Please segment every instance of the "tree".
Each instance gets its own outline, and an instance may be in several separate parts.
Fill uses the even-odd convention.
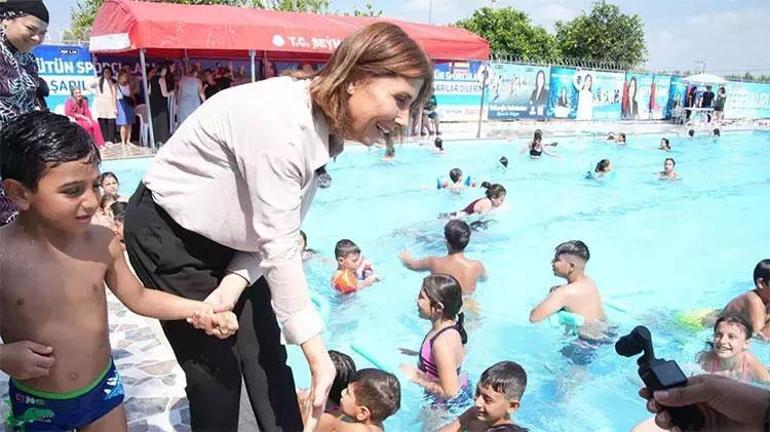
[[[555,38],[542,27],[533,25],[528,15],[523,12],[510,7],[495,9],[488,7],[484,7],[474,11],[470,17],[457,22],[457,26],[468,30],[490,41],[492,51],[516,57],[521,59],[537,61],[547,61],[558,58],[560,54]]]
[[[642,64],[646,59],[647,52],[644,39],[644,31],[642,19],[639,15],[622,14],[618,6],[600,0],[593,3],[591,13],[584,12],[569,22],[556,21],[556,38],[560,49],[564,56],[579,59],[598,61],[614,62],[626,67],[634,67]]]
[[[260,8],[284,11],[289,11],[323,13],[327,13],[331,0],[154,0],[160,2],[184,4],[213,4]],[[104,0],[78,0],[71,10],[71,27],[64,32],[63,40],[67,42],[75,42],[88,40],[95,17]]]
[[[354,5],[353,10],[353,16],[361,16],[376,17],[382,15],[382,10],[375,11],[373,7],[369,1],[365,1],[364,8],[363,10],[358,9],[357,5]]]

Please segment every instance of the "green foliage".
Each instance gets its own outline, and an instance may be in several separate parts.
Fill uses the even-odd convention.
[[[167,3],[188,4],[193,5],[212,4],[269,9],[281,11],[289,11],[323,13],[327,13],[331,0],[155,0]],[[88,40],[95,17],[104,0],[78,0],[71,10],[71,27],[64,32],[63,38],[65,42],[75,42]]]
[[[558,58],[560,54],[555,38],[542,27],[533,25],[528,15],[510,7],[496,9],[484,7],[474,11],[471,17],[457,22],[457,26],[475,33],[489,41],[493,52],[503,53],[523,59],[537,61],[548,61]]]
[[[599,0],[594,3],[590,13],[584,12],[579,16],[568,22],[557,21],[556,26],[556,37],[559,48],[565,57],[580,59],[613,62],[629,67],[635,67],[645,62],[647,52],[644,39],[644,31],[642,19],[639,15],[622,14],[618,6]]]
[[[382,15],[382,10],[375,11],[373,7],[369,1],[366,1],[363,10],[358,9],[357,5],[354,5],[353,10],[353,16],[360,16],[377,17]]]

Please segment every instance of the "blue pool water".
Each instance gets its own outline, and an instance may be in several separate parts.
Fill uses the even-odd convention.
[[[303,227],[309,238],[309,246],[322,252],[306,265],[312,288],[330,303],[326,335],[329,347],[351,353],[360,368],[372,365],[350,349],[351,343],[360,346],[386,368],[396,369],[400,363],[414,363],[416,359],[399,354],[398,347],[417,348],[430,323],[418,318],[415,301],[423,275],[405,270],[399,263],[398,252],[407,247],[417,256],[445,253],[438,213],[458,210],[483,193],[475,188],[459,196],[435,189],[435,178],[458,166],[476,179],[503,183],[508,191],[507,204],[486,231],[474,233],[466,254],[484,261],[491,277],[474,294],[482,309],[481,316],[468,322],[469,339],[464,367],[474,383],[485,368],[498,361],[512,359],[524,365],[530,380],[515,421],[536,431],[625,431],[648,416],[636,393],[640,384],[634,360],[617,356],[611,345],[598,348],[596,359],[585,369],[574,368],[558,351],[572,339],[547,322],[531,326],[527,313],[559,280],[552,275],[550,265],[554,246],[568,239],[582,239],[592,251],[588,269],[604,296],[628,311],[608,310],[611,319],[623,333],[642,323],[652,330],[657,356],[676,359],[687,370],[694,370],[694,357],[710,336],[708,329],[693,334],[674,325],[670,317],[677,312],[723,305],[732,297],[750,288],[753,266],[768,255],[770,232],[770,134],[754,132],[725,133],[721,139],[672,137],[673,152],[667,154],[657,150],[660,135],[629,136],[629,146],[621,148],[589,135],[561,139],[555,151],[563,157],[532,160],[518,153],[522,141],[446,142],[447,153],[437,156],[426,147],[403,146],[393,164],[381,161],[381,152],[352,147],[328,167],[334,183],[330,189],[320,190]],[[355,240],[385,278],[381,283],[343,299],[328,286],[334,268],[333,246],[341,237]],[[402,380],[402,409],[385,424],[392,431],[435,430],[436,417],[418,386]],[[130,195],[148,160],[105,162],[102,169],[115,171],[122,181],[121,192]],[[611,158],[617,177],[603,184],[582,179],[583,174],[602,158]],[[663,182],[654,176],[667,156],[675,158],[682,182]],[[300,386],[309,380],[297,350],[289,352]],[[752,348],[765,363],[770,363],[770,348],[754,341]],[[507,170],[494,168],[501,154],[511,161]]]

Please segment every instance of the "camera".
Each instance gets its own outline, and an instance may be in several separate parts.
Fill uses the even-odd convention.
[[[637,360],[638,368],[638,373],[647,388],[652,391],[662,390],[677,387],[684,387],[687,383],[687,378],[675,361],[655,357],[650,330],[643,326],[637,326],[628,334],[619,338],[615,345],[616,352],[621,356],[630,357],[642,354]],[[670,412],[673,423],[684,431],[699,431],[704,425],[704,418],[695,405],[681,407],[666,407],[666,411]]]

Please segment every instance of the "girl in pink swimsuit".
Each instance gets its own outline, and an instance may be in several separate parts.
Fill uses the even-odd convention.
[[[470,388],[466,374],[461,371],[464,354],[464,345],[467,341],[467,335],[463,326],[464,315],[460,310],[463,304],[460,283],[453,277],[446,274],[432,274],[424,279],[423,284],[416,302],[420,318],[432,321],[432,327],[425,337],[420,347],[417,367],[403,364],[402,369],[410,380],[425,388],[427,392],[447,401],[462,395]]]
[[[754,354],[748,351],[750,345],[751,325],[743,315],[733,313],[729,313],[720,317],[716,322],[710,350],[702,352],[698,357],[698,362],[705,371],[728,376],[737,380],[748,382],[770,382],[770,373]]]

